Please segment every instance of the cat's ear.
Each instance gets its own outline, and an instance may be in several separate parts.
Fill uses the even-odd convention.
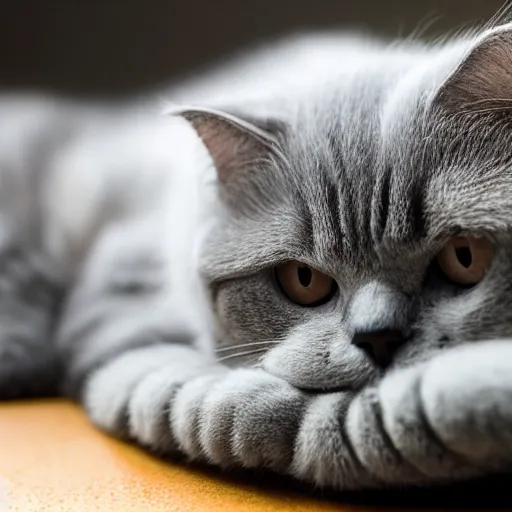
[[[481,111],[491,109],[510,108],[512,100],[512,22],[492,29],[487,30],[475,41],[458,66],[452,73],[437,92],[433,102],[450,111]]]
[[[172,107],[171,115],[178,115],[184,118],[192,125],[207,148],[214,162],[220,182],[226,184],[250,166],[260,161],[269,155],[280,151],[280,142],[284,133],[284,124],[272,119],[237,115],[232,113],[208,108],[192,107]]]

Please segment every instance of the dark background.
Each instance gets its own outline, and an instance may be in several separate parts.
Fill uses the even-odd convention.
[[[233,0],[0,0],[0,88],[36,88],[83,95],[115,95],[135,92],[157,85],[252,42],[294,30],[327,27],[360,27],[391,36],[408,35],[417,27],[434,22],[425,32],[429,37],[490,18],[503,5],[503,0]]]

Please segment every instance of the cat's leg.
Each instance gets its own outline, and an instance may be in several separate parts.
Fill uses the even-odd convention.
[[[18,243],[2,240],[0,244],[0,400],[53,395],[59,393],[62,367],[53,342],[53,326],[62,292],[55,275],[48,267],[39,253]]]
[[[84,390],[84,403],[93,421],[107,431],[129,438],[153,451],[170,455],[183,455],[190,460],[196,460],[223,467],[269,468],[286,474],[293,460],[294,444],[309,397],[284,381],[258,369],[245,369],[231,370],[214,363],[190,348],[170,344],[133,349],[113,359],[90,375]]]

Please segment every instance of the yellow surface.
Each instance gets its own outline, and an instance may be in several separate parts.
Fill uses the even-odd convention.
[[[146,455],[142,451],[109,438],[92,427],[77,406],[63,401],[10,403],[0,405],[0,511],[45,512],[102,511],[139,512],[146,511],[185,512],[208,511],[214,512],[261,511],[298,512],[315,510],[321,512],[347,510],[354,508],[307,498],[266,488],[259,489],[163,462]],[[2,488],[5,482],[11,507],[6,509],[2,498]]]

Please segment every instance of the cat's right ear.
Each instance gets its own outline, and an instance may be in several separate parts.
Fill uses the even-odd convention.
[[[512,22],[486,30],[475,40],[459,64],[435,94],[434,103],[451,112],[485,112],[509,110],[512,97]]]
[[[237,115],[214,109],[198,107],[172,107],[169,112],[172,115],[179,115],[188,121],[196,131],[208,150],[214,162],[219,180],[222,184],[228,184],[246,171],[267,158],[271,154],[279,154],[284,134],[284,124],[272,119],[257,119],[253,117]]]

